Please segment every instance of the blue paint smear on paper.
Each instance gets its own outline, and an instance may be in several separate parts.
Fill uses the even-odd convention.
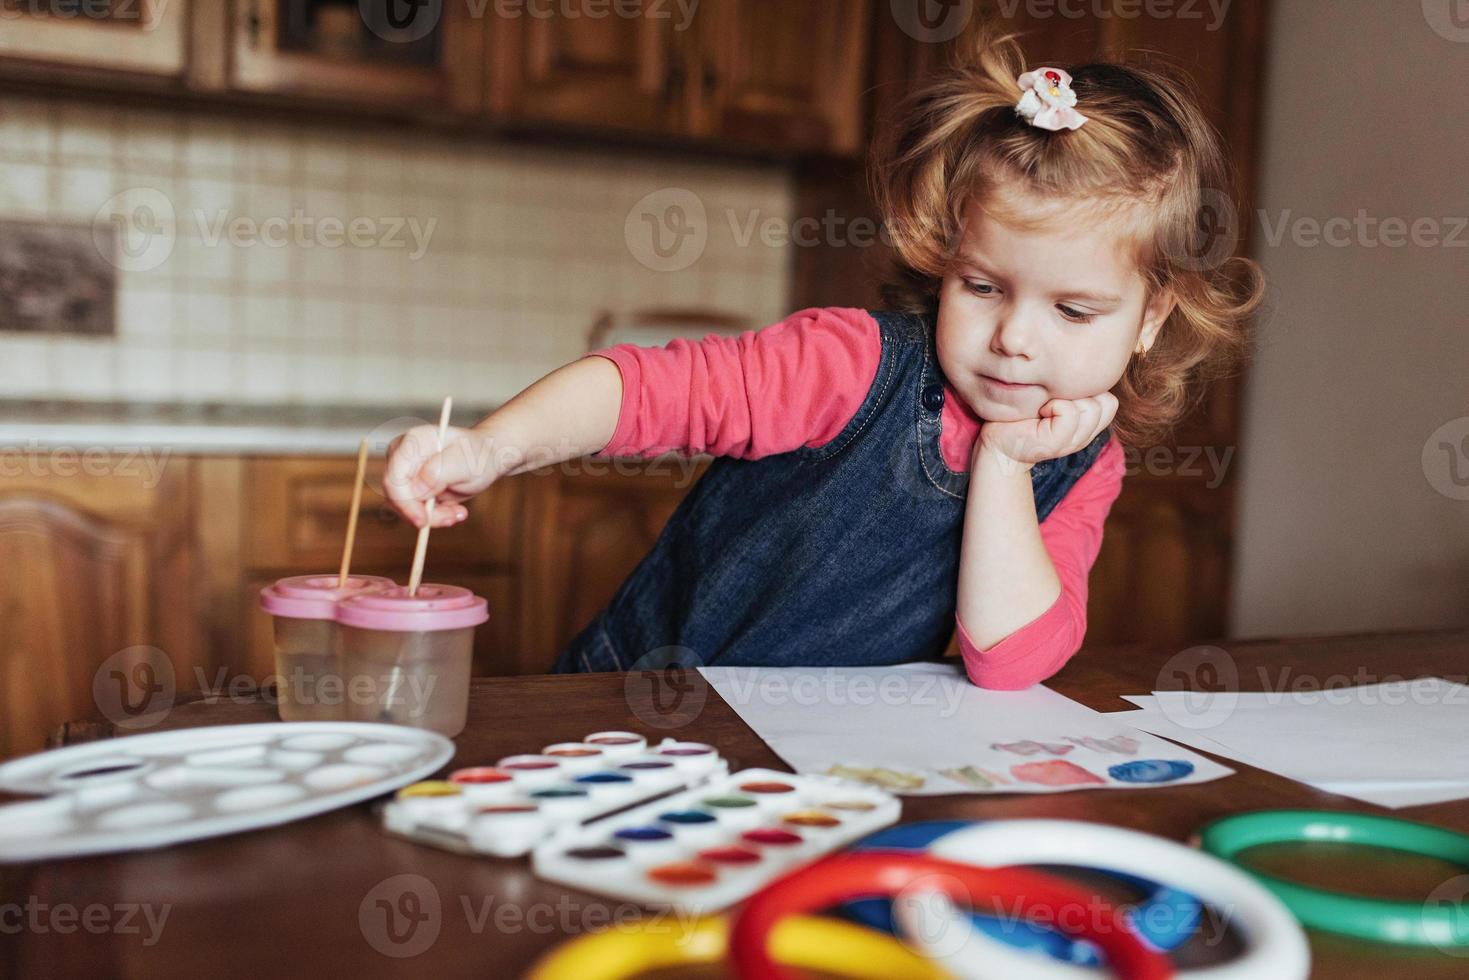
[[[1132,761],[1111,766],[1108,770],[1109,775],[1116,780],[1129,783],[1161,783],[1173,781],[1187,776],[1193,772],[1195,767],[1191,762],[1176,760],[1154,760]]]

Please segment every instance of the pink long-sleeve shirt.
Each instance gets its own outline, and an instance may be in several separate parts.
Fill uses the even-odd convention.
[[[677,339],[660,348],[621,344],[587,354],[612,359],[622,375],[623,395],[616,430],[598,456],[653,456],[670,451],[751,459],[827,443],[841,432],[865,399],[880,364],[881,344],[879,325],[865,309],[809,307],[763,329],[730,336],[712,334],[697,342]],[[1019,690],[1052,676],[1079,648],[1085,633],[1088,574],[1100,548],[1105,519],[1120,490],[1125,467],[1122,448],[1114,437],[1040,525],[1040,534],[1061,584],[1061,592],[1047,611],[988,648],[977,648],[955,612],[958,643],[968,676],[978,687]],[[982,423],[946,381],[939,445],[947,467],[965,473]]]

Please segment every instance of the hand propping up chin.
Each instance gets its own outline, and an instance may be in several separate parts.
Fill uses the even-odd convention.
[[[1040,461],[1062,457],[1083,449],[1113,420],[1118,408],[1118,399],[1110,391],[1098,395],[1075,400],[1051,399],[1041,407],[1037,418],[1000,422],[987,421],[982,424],[974,452],[995,454],[1027,468]]]

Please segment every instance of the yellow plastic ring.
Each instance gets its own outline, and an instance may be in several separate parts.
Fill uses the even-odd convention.
[[[565,943],[539,960],[526,976],[526,980],[622,980],[662,968],[723,962],[728,946],[728,920],[722,916],[706,916],[686,925],[671,917],[659,931],[606,931],[584,935]],[[932,961],[917,954],[890,935],[838,919],[816,916],[792,916],[779,921],[771,936],[771,951],[776,961],[794,967],[825,971],[863,980],[946,980],[951,976]]]

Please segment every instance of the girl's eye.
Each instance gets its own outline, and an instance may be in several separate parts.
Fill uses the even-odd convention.
[[[1058,308],[1067,319],[1078,323],[1090,323],[1097,315],[1075,310],[1064,305],[1058,304]]]
[[[985,296],[992,295],[993,286],[985,283],[978,283],[965,280],[965,285],[968,290],[976,295]]]

